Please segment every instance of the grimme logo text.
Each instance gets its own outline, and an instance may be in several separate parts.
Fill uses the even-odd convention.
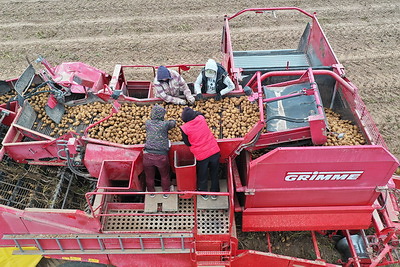
[[[287,172],[285,179],[285,181],[313,181],[334,180],[357,180],[363,173],[363,171],[341,171],[321,172],[315,171],[313,172]]]

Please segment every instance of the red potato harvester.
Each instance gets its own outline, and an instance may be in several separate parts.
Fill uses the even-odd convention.
[[[16,93],[7,102],[0,105],[1,155],[3,165],[21,169],[21,176],[12,175],[7,167],[0,174],[0,242],[3,247],[15,247],[13,255],[41,255],[52,258],[126,266],[183,266],[380,266],[399,263],[398,244],[398,177],[394,174],[400,163],[388,150],[384,141],[358,93],[358,88],[350,82],[324,34],[315,15],[294,7],[246,9],[224,19],[221,61],[236,87],[221,103],[236,103],[238,122],[250,105],[255,111],[250,115],[254,120],[243,135],[225,135],[229,130],[223,122],[231,118],[218,111],[219,121],[214,128],[221,154],[219,175],[221,192],[196,192],[196,160],[182,140],[173,140],[169,155],[174,186],[169,198],[164,200],[160,185],[153,199],[145,189],[142,158],[143,140],[135,134],[134,142],[127,141],[128,135],[141,131],[134,124],[144,123],[145,113],[155,103],[164,104],[153,94],[152,83],[157,67],[148,65],[116,65],[113,75],[79,62],[63,63],[54,67],[41,57],[35,62],[44,65],[37,73],[32,63],[19,78],[0,82],[0,94]],[[234,20],[265,14],[295,13],[307,21],[296,48],[277,50],[234,50]],[[308,232],[314,251],[311,258],[305,259],[280,254],[272,237],[273,233],[286,231]],[[106,138],[106,128],[115,124],[111,121],[133,107],[142,121],[135,121],[128,132],[120,132],[121,142]],[[339,145],[350,134],[338,131],[329,122],[330,114],[339,114],[363,140],[346,145]],[[240,247],[240,241],[250,232],[263,233],[266,245],[263,251]],[[325,260],[318,244],[321,238],[333,240],[338,256],[336,260]],[[203,68],[203,64],[167,65],[185,75]],[[150,74],[144,79],[130,79],[132,72]],[[216,195],[218,200],[202,199],[200,194]],[[101,128],[104,132],[101,139],[91,133]],[[215,105],[211,95],[205,95],[206,100]],[[88,117],[78,121],[78,113]],[[129,118],[134,121],[135,115],[133,111]]]

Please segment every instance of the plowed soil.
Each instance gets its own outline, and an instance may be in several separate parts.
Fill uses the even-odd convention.
[[[157,0],[86,1],[36,0],[21,1],[11,0],[0,0],[0,79],[8,79],[18,77],[27,66],[26,56],[32,61],[41,55],[54,65],[67,61],[81,61],[103,70],[111,74],[115,64],[140,64],[155,65],[188,63],[197,64],[204,63],[209,57],[221,59],[220,44],[224,15],[231,15],[245,8],[289,6],[297,6],[310,13],[316,12],[327,37],[340,62],[345,66],[347,77],[360,89],[360,93],[374,119],[390,150],[396,157],[400,157],[399,127],[400,101],[400,30],[398,26],[400,21],[400,2],[395,0],[377,1],[370,0],[362,1],[297,1],[293,0],[285,1],[274,0],[270,1],[195,1],[179,0],[175,1]],[[291,17],[283,12],[278,12],[276,19],[271,13],[263,14],[256,19],[247,21],[251,16],[245,15],[232,22],[233,26],[241,24],[233,38],[234,50],[249,49],[265,49],[296,48],[300,33],[295,28],[304,29],[303,15]],[[290,22],[284,22],[288,17]]]
[[[184,63],[197,64],[205,63],[208,58],[221,59],[220,44],[224,15],[231,15],[245,8],[289,6],[297,6],[310,13],[316,12],[322,27],[339,60],[345,67],[346,75],[359,89],[362,97],[386,142],[390,151],[400,159],[399,118],[400,112],[400,1],[396,0],[346,0],[328,1],[322,0],[308,1],[286,0],[273,0],[269,1],[253,0],[224,1],[162,0],[79,1],[45,0],[0,0],[0,80],[15,78],[23,72],[27,65],[26,57],[33,62],[39,54],[44,57],[53,65],[68,61],[81,61],[112,74],[115,64],[138,65],[167,65]],[[242,19],[232,22],[232,26],[238,26],[233,33],[234,50],[296,48],[299,37],[305,27],[304,16],[278,12],[275,17],[270,13],[262,14],[258,17],[244,15]]]

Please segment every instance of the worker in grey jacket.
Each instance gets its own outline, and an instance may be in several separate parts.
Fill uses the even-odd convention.
[[[155,168],[158,168],[161,178],[161,185],[164,192],[170,192],[170,167],[168,155],[170,147],[170,142],[168,138],[168,131],[177,125],[175,120],[164,120],[166,111],[162,106],[155,104],[151,110],[150,119],[145,122],[146,132],[146,142],[144,146],[143,157],[143,165],[146,178],[147,192],[155,192],[154,182],[155,176]],[[169,194],[164,194],[163,197],[168,198]],[[149,196],[153,197],[156,195],[152,194]]]
[[[194,84],[194,89],[196,96],[197,100],[203,99],[203,95],[201,95],[205,93],[210,94],[216,94],[215,100],[220,100],[222,96],[228,93],[233,90],[235,86],[228,74],[221,64],[217,63],[213,59],[209,59],[204,67],[201,71]]]

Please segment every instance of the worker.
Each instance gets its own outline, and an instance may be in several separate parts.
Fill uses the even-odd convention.
[[[150,119],[145,122],[146,134],[146,141],[144,146],[143,161],[143,165],[146,178],[147,192],[155,192],[155,168],[158,168],[161,178],[161,187],[164,192],[170,192],[170,167],[168,154],[170,147],[170,142],[168,138],[168,131],[177,125],[175,120],[164,120],[164,117],[167,111],[161,106],[156,104],[153,107],[150,114]],[[168,198],[170,194],[163,194],[163,198]],[[150,194],[150,197],[155,197],[155,194]]]
[[[194,90],[196,95],[196,99],[199,100],[203,99],[203,93],[212,94],[216,94],[215,100],[219,101],[222,97],[231,91],[235,88],[235,86],[228,74],[221,64],[217,63],[213,59],[209,59],[204,67],[201,71],[196,80],[194,84]]]
[[[155,76],[153,85],[155,96],[162,98],[165,102],[170,103],[184,105],[188,103],[193,104],[195,100],[188,86],[185,81],[179,73],[174,70],[167,69],[165,66],[159,66],[157,72],[156,76]],[[180,92],[184,92],[183,93],[187,101],[187,102],[183,99],[178,97]]]
[[[184,123],[181,127],[183,140],[186,145],[190,147],[190,150],[196,158],[197,164],[197,187],[198,191],[208,191],[208,171],[211,179],[211,185],[210,192],[220,192],[218,173],[219,167],[220,149],[216,140],[208,126],[204,116],[199,112],[194,110],[189,107],[184,107],[181,117]],[[204,200],[208,200],[208,195],[201,195]],[[216,200],[218,196],[212,195],[210,199]]]

